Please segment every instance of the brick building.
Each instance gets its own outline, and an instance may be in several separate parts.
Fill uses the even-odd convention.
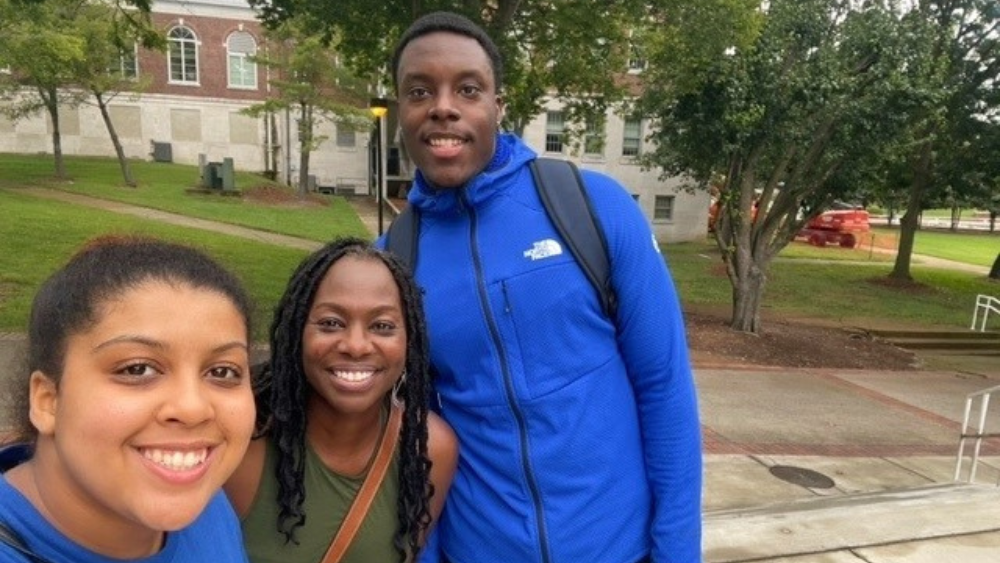
[[[297,178],[298,148],[294,113],[281,113],[270,123],[243,114],[239,111],[268,97],[268,70],[249,58],[265,47],[262,29],[245,0],[156,0],[151,20],[164,31],[170,45],[166,53],[138,49],[133,57],[122,57],[122,72],[147,80],[150,86],[139,96],[119,95],[110,105],[110,112],[128,157],[196,164],[201,154],[213,162],[232,156],[238,169],[256,171],[274,168],[282,179]],[[660,241],[691,240],[705,235],[708,194],[689,194],[680,189],[680,179],[659,180],[657,171],[642,171],[635,158],[649,148],[644,140],[648,123],[608,113],[603,121],[590,127],[581,145],[575,149],[563,142],[563,116],[557,103],[551,102],[546,112],[531,121],[524,131],[525,141],[542,155],[567,157],[583,167],[608,173],[626,185],[649,218]],[[322,122],[316,132],[328,139],[311,155],[310,172],[317,186],[352,193],[370,193],[370,135]],[[114,156],[113,148],[97,109],[88,105],[60,109],[63,149],[66,154]],[[51,123],[44,114],[12,124],[0,116],[0,152],[51,152]],[[411,169],[395,135],[394,115],[391,111],[386,125],[388,168],[392,187],[405,184]]]

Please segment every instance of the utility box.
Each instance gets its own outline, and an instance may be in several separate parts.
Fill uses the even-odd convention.
[[[150,153],[154,162],[172,162],[172,145],[168,142],[161,142],[151,141]]]
[[[233,158],[229,157],[225,157],[222,162],[218,171],[219,175],[219,187],[224,191],[229,192],[235,190],[235,171]]]
[[[220,190],[224,192],[235,192],[235,175],[234,162],[231,157],[224,158],[222,162],[207,162],[203,155],[199,155],[199,160],[201,164],[201,187],[210,190]]]
[[[223,185],[222,172],[222,162],[207,162],[203,170],[203,187],[210,189],[222,189]]]

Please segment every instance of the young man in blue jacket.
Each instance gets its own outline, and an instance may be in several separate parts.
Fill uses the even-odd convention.
[[[460,438],[460,462],[443,515],[421,560],[457,563],[637,563],[694,563],[700,561],[701,452],[696,400],[681,313],[675,291],[646,219],[629,194],[612,178],[583,170],[583,181],[608,244],[612,284],[618,303],[614,319],[604,314],[599,297],[546,214],[533,183],[528,163],[537,156],[518,137],[500,132],[502,62],[496,46],[484,32],[464,17],[438,12],[417,20],[402,36],[392,62],[403,142],[418,171],[408,199],[421,212],[415,274],[423,288],[440,411]]]

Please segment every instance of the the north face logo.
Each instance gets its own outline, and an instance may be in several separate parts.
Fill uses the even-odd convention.
[[[533,260],[537,260],[551,257],[561,255],[563,252],[561,245],[556,241],[551,239],[545,239],[545,240],[534,242],[531,249],[524,251],[523,256]]]

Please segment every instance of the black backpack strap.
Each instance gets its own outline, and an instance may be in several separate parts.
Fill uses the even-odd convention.
[[[0,473],[3,473],[30,459],[33,454],[33,444],[26,442],[17,442],[4,445],[0,445]]]
[[[417,260],[418,240],[420,224],[419,210],[408,204],[389,226],[386,235],[386,249],[397,257],[410,271],[415,271]]]
[[[605,314],[614,320],[616,312],[616,298],[611,285],[611,273],[606,240],[595,215],[578,169],[572,162],[548,158],[537,158],[531,162],[531,170],[539,196],[548,215],[562,238],[592,284],[598,292]]]

